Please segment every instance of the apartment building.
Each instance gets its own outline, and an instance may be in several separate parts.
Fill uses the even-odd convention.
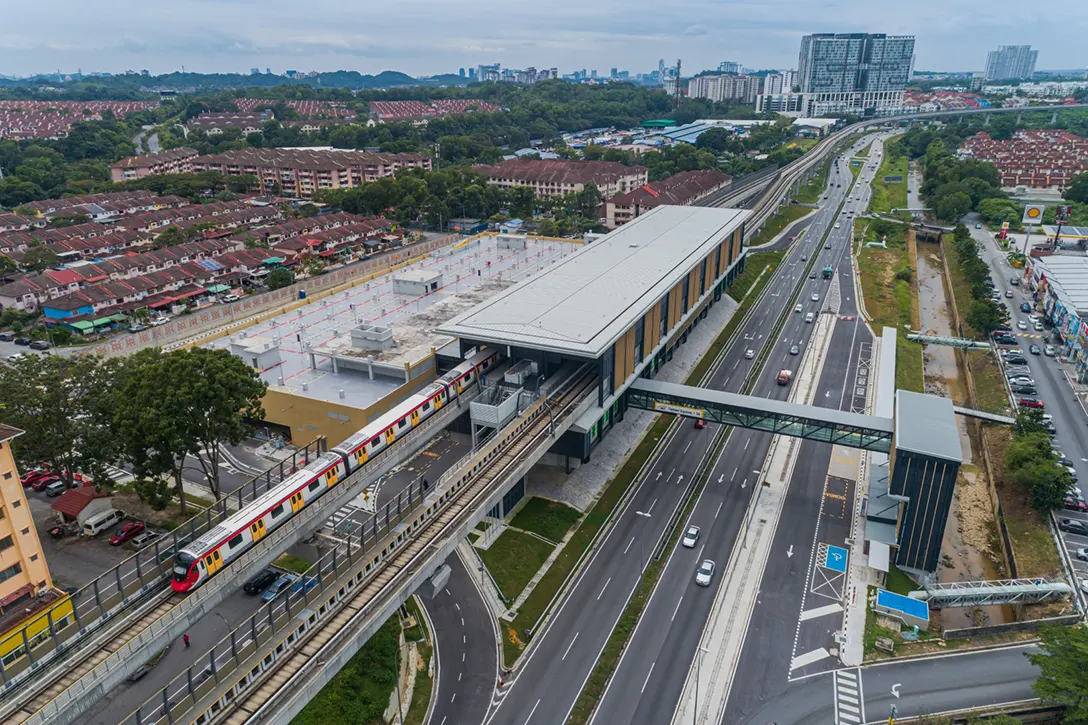
[[[35,527],[12,452],[12,441],[24,433],[20,430],[0,423],[0,621],[7,623],[8,618],[14,616],[21,618],[24,603],[43,592],[49,590],[52,581]]]
[[[732,177],[717,170],[699,170],[678,173],[664,180],[646,184],[627,193],[610,198],[606,202],[606,224],[612,230],[659,206],[666,205],[691,205],[703,198],[729,185],[732,181]]]
[[[764,77],[762,92],[764,94],[786,94],[791,92],[796,83],[796,71],[792,70],[785,70],[769,74]]]
[[[114,183],[146,177],[150,175],[188,173],[192,170],[191,159],[199,155],[197,150],[186,147],[180,147],[151,154],[128,157],[116,162],[111,165],[111,178]]]
[[[804,96],[801,114],[810,117],[841,113],[866,114],[884,114],[898,112],[902,106],[904,90],[913,72],[915,36],[855,33],[843,34],[819,33],[804,36],[802,40],[796,82]]]
[[[702,76],[694,78],[688,83],[688,96],[695,98],[706,98],[715,102],[729,102],[754,103],[760,87],[760,78],[741,75],[720,75],[718,76]]]
[[[1029,80],[1033,77],[1038,54],[1038,50],[1033,50],[1030,45],[1004,45],[995,50],[987,53],[984,75],[985,81],[1015,80]]]
[[[490,165],[474,165],[474,169],[486,178],[490,184],[506,187],[530,186],[538,197],[547,197],[582,191],[590,183],[595,184],[604,199],[629,192],[648,182],[648,169],[642,166],[626,166],[617,162],[560,160],[533,160],[513,159]]]
[[[406,153],[398,154],[370,153],[347,150],[305,149],[267,149],[247,148],[218,154],[195,157],[192,161],[194,171],[216,171],[229,176],[254,175],[259,179],[261,193],[308,198],[318,191],[328,189],[351,188],[395,174],[401,168],[432,169],[432,160],[428,155]]]

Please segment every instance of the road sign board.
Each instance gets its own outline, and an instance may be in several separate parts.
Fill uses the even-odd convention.
[[[842,573],[846,573],[847,565],[848,550],[842,547],[832,546],[828,546],[824,564],[825,568]]]

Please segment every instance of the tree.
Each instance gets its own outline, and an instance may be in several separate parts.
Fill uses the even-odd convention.
[[[550,237],[555,237],[557,234],[557,226],[555,221],[551,219],[542,219],[537,226],[537,234],[541,236]]]
[[[245,193],[255,191],[259,189],[259,180],[256,175],[248,174],[243,174],[236,176],[230,176],[227,180],[227,189],[236,193]]]
[[[1088,722],[1088,679],[1085,675],[1088,670],[1088,629],[1082,625],[1065,627],[1053,626],[1044,628],[1039,644],[1042,653],[1027,653],[1027,657],[1041,672],[1033,687],[1035,694],[1046,702],[1059,703],[1066,707],[1061,720],[1069,725],[1083,725]]]
[[[1074,177],[1069,186],[1063,193],[1064,199],[1071,202],[1084,203],[1088,204],[1088,173],[1083,173]]]
[[[58,260],[56,254],[46,247],[40,246],[32,246],[28,249],[20,263],[24,269],[31,270],[40,273],[57,266]]]
[[[936,215],[941,219],[946,220],[954,220],[971,210],[972,206],[971,198],[968,193],[962,191],[958,191],[942,197],[938,200],[935,210]]]
[[[298,206],[297,211],[300,216],[306,218],[317,216],[321,210],[315,204],[309,203],[305,203]]]
[[[265,286],[270,290],[275,290],[289,286],[295,282],[294,275],[290,270],[280,267],[271,271],[267,276],[265,280]]]
[[[153,245],[155,249],[163,249],[185,243],[187,239],[185,234],[179,227],[171,225],[162,230],[154,240]]]
[[[980,333],[988,335],[1004,322],[997,307],[987,301],[973,300],[966,316],[966,322]]]

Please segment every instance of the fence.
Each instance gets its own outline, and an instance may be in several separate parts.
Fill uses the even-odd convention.
[[[942,636],[945,640],[969,638],[993,635],[1012,632],[1029,631],[1049,625],[1066,625],[1073,624],[1081,620],[1081,614],[1074,613],[1050,618],[975,627],[951,629],[943,629]]]

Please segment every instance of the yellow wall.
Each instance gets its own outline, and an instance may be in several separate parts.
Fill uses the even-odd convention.
[[[6,596],[28,584],[38,587],[50,587],[52,581],[20,479],[10,448],[10,441],[0,442],[0,539],[11,536],[13,545],[0,552],[0,572],[18,563],[22,573],[0,582],[0,597]]]

